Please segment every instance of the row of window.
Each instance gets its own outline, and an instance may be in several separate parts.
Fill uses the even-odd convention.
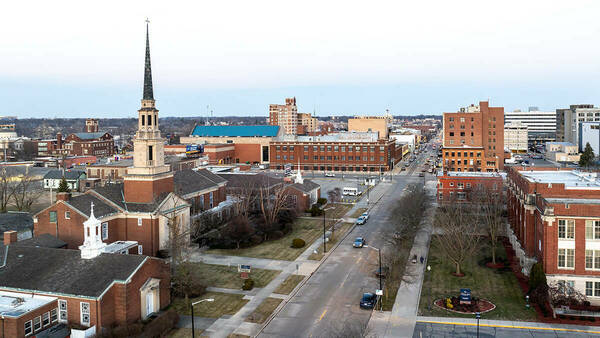
[[[303,169],[307,171],[311,169],[315,171],[341,171],[343,172],[348,171],[352,172],[353,171],[359,172],[360,171],[366,172],[367,171],[375,172],[376,171],[383,171],[385,167],[384,165],[380,165],[377,167],[371,166],[367,167],[366,165],[363,167],[343,166],[337,167],[339,166],[318,166],[304,166]],[[279,170],[283,169],[282,165],[277,165],[275,169]]]
[[[339,151],[346,152],[346,147],[350,151],[360,152],[361,151],[365,152],[369,151],[374,152],[376,148],[375,146],[354,146],[356,147],[351,146],[345,147],[347,146],[336,146],[338,145],[332,146],[330,145],[326,146],[323,145],[319,146],[312,146],[312,150],[316,152],[317,151]],[[286,151],[294,151],[295,146],[281,146],[277,145],[276,148],[277,151],[281,150]],[[303,151],[309,151],[310,146],[303,146]],[[380,145],[379,150],[381,151],[385,151],[385,147]]]
[[[29,336],[36,332],[40,331],[42,328],[46,328],[48,326],[52,323],[58,322],[57,310],[55,307],[54,309],[34,318],[33,320],[26,321],[24,324],[24,332],[25,336]]]
[[[474,157],[476,154],[476,157],[481,157],[481,152],[470,152],[464,151],[466,152],[460,153],[462,152],[457,152],[451,151],[453,152],[446,151],[445,153],[445,157],[461,157],[462,154],[465,155],[463,157]]]
[[[466,187],[468,189],[472,187],[471,184],[472,183],[466,183],[458,182],[456,185],[458,189],[462,189]],[[497,190],[497,188],[498,188],[496,183],[495,182],[492,186],[492,190]],[[449,182],[449,186],[451,187],[455,187],[454,182]],[[482,187],[482,183],[478,183],[476,184],[477,188],[481,188]],[[439,184],[439,188],[443,188],[443,184],[441,181]]]
[[[569,219],[570,220],[560,219],[558,221],[558,239],[575,239],[575,220]],[[600,239],[600,221],[587,220],[585,224],[585,238],[587,239],[596,240]]]
[[[360,161],[362,157],[358,156],[320,156],[316,156],[312,156],[314,161],[320,161],[318,160],[325,161],[323,160],[334,161],[340,160],[343,161]],[[374,156],[369,157],[363,156],[361,161],[376,161]],[[286,155],[280,156],[282,155],[276,155],[277,160],[283,159],[284,160],[288,160],[288,156]],[[380,156],[379,159],[382,163],[385,159],[384,156]],[[309,160],[309,156],[304,154],[304,160]],[[289,160],[294,160],[294,155],[290,155]]]
[[[57,211],[50,211],[49,214],[49,221],[52,223],[56,223],[57,221]],[[64,218],[68,220],[68,218],[69,220],[71,215],[70,211],[65,211]],[[142,226],[143,222],[143,218],[139,217],[138,219],[137,217],[137,224],[138,226]],[[108,230],[108,226],[106,222],[102,223],[103,226],[103,228],[106,223],[106,227]],[[212,191],[211,193],[211,201],[212,199]]]

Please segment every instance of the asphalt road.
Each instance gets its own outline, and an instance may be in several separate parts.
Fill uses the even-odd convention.
[[[352,247],[353,240],[359,236],[365,237],[369,246],[379,247],[384,244],[383,231],[390,226],[390,212],[409,182],[422,182],[423,178],[404,175],[394,176],[394,182],[379,183],[371,193],[371,201],[377,203],[372,207],[367,225],[355,228],[299,291],[282,309],[265,328],[259,337],[328,337],[339,331],[342,326],[358,324],[366,326],[371,314],[371,310],[361,310],[358,305],[363,292],[374,292],[379,286],[379,282],[374,273],[378,266],[378,252],[370,248],[356,249]],[[418,166],[415,160],[413,166]]]

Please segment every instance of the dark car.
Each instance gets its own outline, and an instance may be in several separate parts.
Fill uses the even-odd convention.
[[[377,298],[376,294],[370,293],[364,293],[362,298],[360,302],[360,308],[367,309],[373,309],[375,305]]]
[[[425,176],[423,172],[421,172],[421,174],[420,172],[418,176],[420,177],[424,177]]]
[[[353,245],[354,248],[362,248],[366,243],[365,239],[362,237],[357,237],[354,242]]]
[[[389,267],[383,266],[385,267],[378,268],[375,272],[376,277],[380,277],[384,279],[385,279],[387,275],[389,272]]]

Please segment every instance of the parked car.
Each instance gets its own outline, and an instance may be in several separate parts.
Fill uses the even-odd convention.
[[[366,219],[364,220],[368,220],[369,219],[369,215],[368,212],[365,212],[360,216]]]
[[[326,172],[325,175],[325,177],[335,177],[335,174],[330,172]]]
[[[373,309],[377,300],[377,296],[375,294],[371,293],[364,293],[360,302],[360,308],[367,309]]]
[[[357,237],[354,242],[353,245],[353,247],[358,248],[362,248],[366,243],[365,239],[362,237]]]
[[[423,172],[420,172],[418,176],[420,177],[424,177],[425,176]]]
[[[380,277],[384,279],[386,278],[386,277],[389,272],[389,267],[384,266],[382,267],[377,269],[375,272],[376,277]]]
[[[363,217],[361,216],[357,218],[356,223],[358,225],[364,225],[366,223],[366,219]]]

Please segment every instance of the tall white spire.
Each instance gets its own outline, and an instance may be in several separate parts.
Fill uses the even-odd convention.
[[[300,162],[299,160],[298,162],[298,169],[297,174],[295,179],[295,183],[303,184],[303,179],[301,175]]]
[[[91,206],[90,217],[83,223],[84,227],[84,244],[78,247],[81,252],[81,258],[86,259],[90,259],[99,256],[103,251],[107,244],[102,242],[101,226],[101,222],[95,217],[93,209],[94,205],[92,201]]]

